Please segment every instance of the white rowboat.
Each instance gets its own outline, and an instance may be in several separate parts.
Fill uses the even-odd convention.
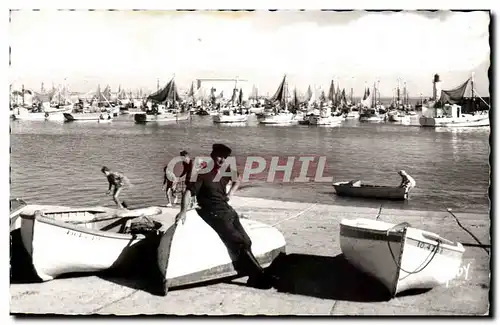
[[[460,243],[447,240],[434,233],[414,228],[405,223],[397,225],[381,221],[357,218],[359,219],[342,219],[340,227],[340,238],[341,249],[346,259],[358,269],[380,281],[388,290],[392,296],[409,289],[427,289],[442,285],[455,278],[460,267],[465,249]]]
[[[198,215],[197,211],[193,209],[187,212],[185,223],[171,226],[164,234],[158,248],[158,264],[160,271],[164,278],[164,293],[170,288],[233,276],[237,274],[233,266],[231,257],[226,247],[216,232]],[[252,241],[252,252],[263,267],[268,266],[281,253],[285,253],[286,242],[282,234],[274,227],[256,221],[245,219],[240,219],[242,225]]]

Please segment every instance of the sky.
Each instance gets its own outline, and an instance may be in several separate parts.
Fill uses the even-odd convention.
[[[489,12],[361,12],[282,11],[228,12],[200,11],[183,12],[167,11],[67,11],[45,10],[39,11],[22,10],[10,12],[9,41],[11,50],[9,76],[14,88],[22,85],[39,91],[41,81],[49,88],[52,84],[67,83],[73,91],[86,92],[108,84],[115,90],[120,86],[129,89],[141,88],[155,91],[158,77],[162,86],[174,75],[180,88],[188,88],[195,78],[242,78],[257,86],[261,94],[274,93],[285,73],[290,87],[304,93],[309,85],[327,90],[332,79],[348,91],[353,86],[355,95],[361,96],[365,87],[379,81],[381,96],[391,96],[400,78],[401,87],[405,81],[411,96],[430,96],[432,92],[432,76],[437,72],[443,81],[443,89],[451,89],[463,83],[474,70],[476,92],[487,97],[489,85],[487,71],[490,63],[489,24]]]

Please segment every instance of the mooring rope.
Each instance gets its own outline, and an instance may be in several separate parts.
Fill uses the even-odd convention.
[[[490,254],[490,251],[486,248],[489,247],[491,248],[491,245],[486,245],[481,242],[475,235],[461,224],[457,216],[452,212],[451,208],[446,208],[447,212],[451,214],[452,215],[459,226],[460,227],[464,230],[479,244],[477,247],[481,247],[484,250],[489,254]]]
[[[273,227],[285,221],[287,221],[298,217],[306,212],[310,210],[318,204],[316,203],[314,203],[314,204],[310,206],[304,210],[291,217],[287,218],[276,223],[271,226]]]
[[[378,214],[377,215],[376,220],[380,220],[379,219],[381,213],[383,204],[381,204],[379,208]]]

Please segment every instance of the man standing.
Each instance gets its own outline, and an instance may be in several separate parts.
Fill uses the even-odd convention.
[[[101,172],[105,174],[107,178],[109,185],[108,192],[107,190],[106,194],[110,194],[113,187],[114,187],[113,194],[113,201],[117,204],[119,208],[124,208],[123,204],[119,200],[119,195],[121,190],[125,184],[130,184],[130,183],[127,177],[120,173],[111,171],[107,166],[102,166]]]
[[[238,215],[228,202],[230,198],[236,191],[240,182],[237,176],[237,172],[230,170],[232,177],[227,176],[221,177],[219,173],[224,172],[220,170],[226,159],[231,153],[231,149],[223,144],[214,144],[210,156],[213,162],[213,166],[212,170],[205,174],[198,175],[195,181],[188,184],[181,203],[181,210],[176,217],[176,222],[184,222],[187,210],[190,205],[192,196],[196,196],[199,208],[198,213],[203,220],[214,229],[221,239],[236,258],[235,265],[236,270],[249,275],[249,281],[259,288],[269,288],[273,286],[274,277],[266,274],[251,251],[252,242],[242,226]],[[226,187],[231,178],[233,179],[231,189],[227,192]]]
[[[416,186],[416,182],[415,181],[406,171],[402,170],[401,169],[398,173],[402,178],[402,180],[400,186],[406,189],[406,193],[405,195],[407,199],[409,194],[409,193],[412,188]]]
[[[185,175],[185,184],[187,185],[189,182],[191,177],[193,166],[193,162],[189,155],[190,154],[186,151],[184,150],[180,152],[180,156],[182,157],[183,161],[182,160],[183,170],[179,178],[181,178]]]
[[[175,191],[175,187],[177,184],[177,178],[174,173],[170,170],[168,169],[168,165],[164,167],[164,179],[162,189],[165,192],[167,200],[167,207],[171,207],[172,205],[172,195],[173,197],[173,204],[175,205],[177,202],[177,197]]]

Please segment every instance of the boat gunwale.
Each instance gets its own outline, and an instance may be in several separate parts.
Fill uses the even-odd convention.
[[[357,189],[362,188],[374,188],[381,189],[381,188],[385,189],[398,190],[396,189],[405,190],[405,188],[398,186],[377,185],[367,184],[362,184],[359,186],[353,186],[349,185],[349,182],[334,182],[332,186],[336,187],[349,188],[353,188]]]
[[[342,236],[367,240],[376,240],[385,241],[376,237],[387,237],[387,241],[393,242],[397,239],[393,237],[401,238],[404,237],[411,240],[428,244],[435,246],[439,245],[441,248],[457,252],[463,253],[465,250],[463,246],[460,242],[456,241],[455,240],[454,245],[448,244],[444,242],[427,238],[422,234],[431,234],[439,237],[437,234],[427,231],[412,227],[406,227],[405,232],[396,230],[390,231],[392,227],[385,230],[369,228],[346,224],[341,222],[340,235]],[[409,229],[423,235],[418,237],[411,234],[407,231]],[[348,233],[359,233],[359,236],[349,236]],[[363,236],[363,234],[367,234],[369,236]]]
[[[33,220],[53,226],[75,231],[95,236],[107,238],[125,240],[138,240],[146,238],[146,236],[142,234],[125,234],[94,229],[85,228],[79,225],[75,225],[61,220],[55,220],[47,217],[31,215],[22,215],[21,213],[21,218],[29,220]],[[131,219],[128,217],[123,217],[117,216],[116,219]],[[89,220],[88,223],[97,222],[101,220]],[[60,211],[63,213],[67,211]]]

